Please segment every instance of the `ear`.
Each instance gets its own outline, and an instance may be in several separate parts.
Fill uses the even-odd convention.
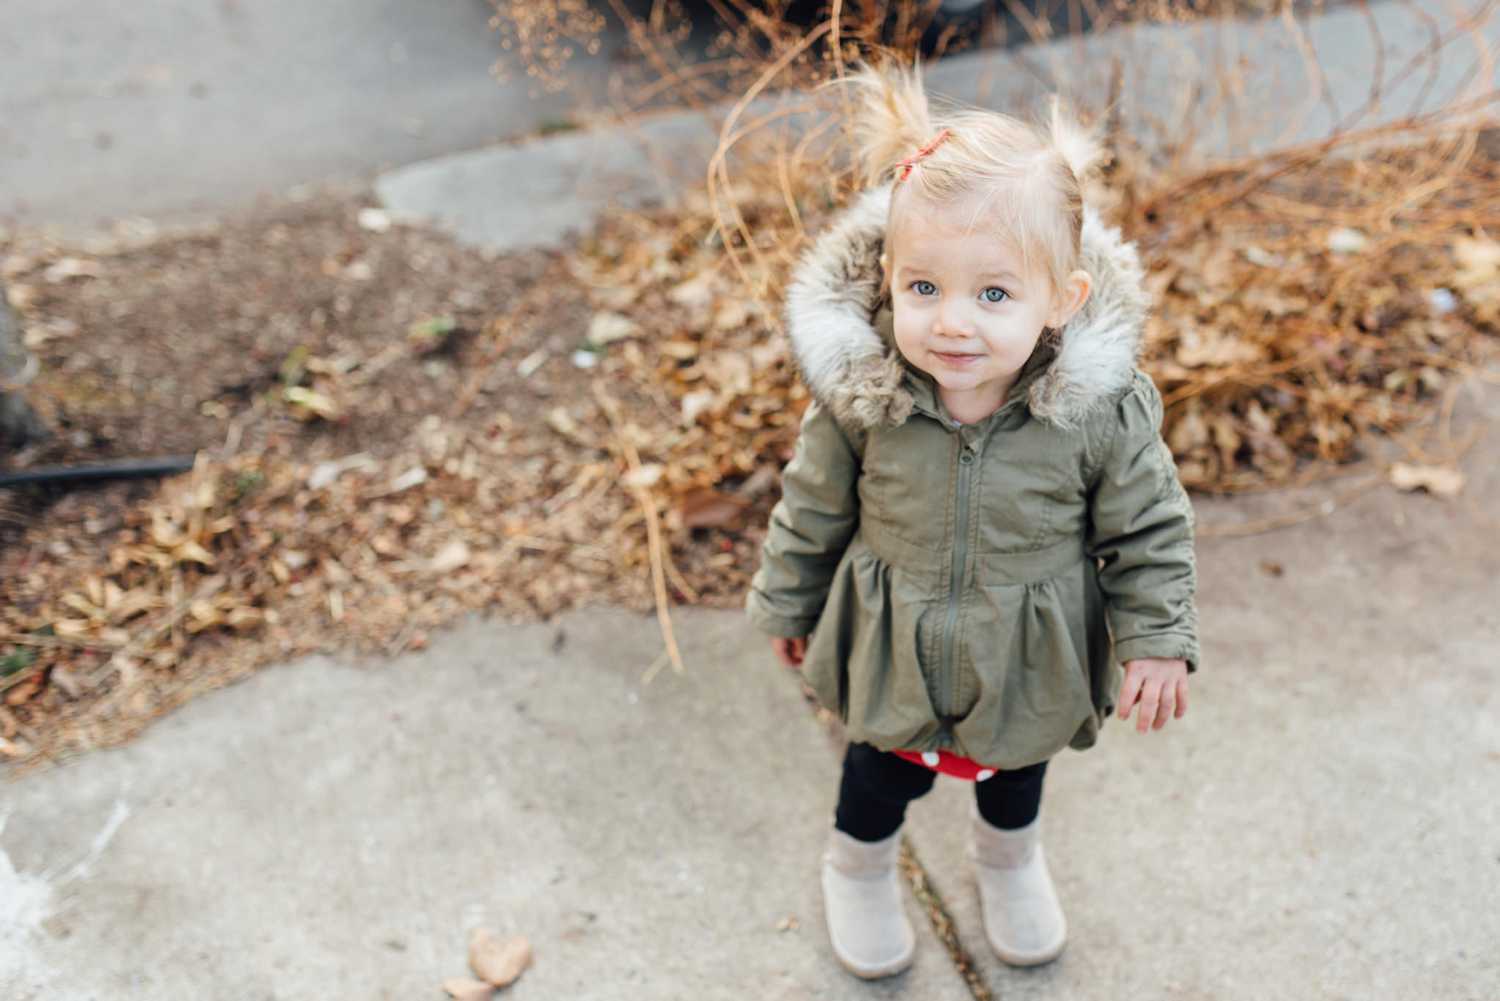
[[[1092,290],[1092,277],[1085,270],[1075,270],[1067,278],[1060,293],[1054,296],[1052,309],[1048,315],[1046,325],[1054,329],[1063,327],[1085,304]]]
[[[881,282],[880,293],[883,297],[889,294],[891,287],[890,255],[888,249],[883,249],[879,258],[879,264],[881,271]]]

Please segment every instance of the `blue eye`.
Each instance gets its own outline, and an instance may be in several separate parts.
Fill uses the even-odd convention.
[[[911,283],[911,289],[921,296],[928,296],[936,293],[937,289],[932,282],[924,280],[919,280]]]
[[[982,295],[985,301],[993,303],[999,303],[1010,297],[1003,289],[991,286],[984,289]]]

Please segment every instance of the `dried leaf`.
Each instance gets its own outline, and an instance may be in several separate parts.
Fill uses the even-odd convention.
[[[702,364],[709,381],[727,395],[748,394],[752,387],[752,370],[749,356],[743,353],[732,351],[723,351],[705,357]]]
[[[295,408],[305,412],[298,416],[312,415],[330,421],[338,419],[341,412],[336,402],[327,395],[302,386],[288,386],[283,391],[284,399]]]
[[[195,562],[207,567],[215,566],[215,557],[196,542],[189,540],[183,542],[174,549],[173,554],[174,561],[180,563]]]
[[[666,357],[681,361],[691,360],[697,358],[700,350],[699,345],[695,342],[687,340],[668,340],[657,343],[657,349]]]
[[[619,313],[603,311],[597,313],[592,317],[586,337],[587,343],[596,347],[603,347],[620,340],[636,336],[640,331],[639,325],[633,320]]]
[[[752,314],[751,305],[749,301],[741,297],[736,296],[727,298],[716,308],[713,320],[713,326],[719,330],[732,330],[746,326],[750,321]]]
[[[487,929],[478,928],[471,933],[469,955],[470,968],[483,980],[496,987],[505,987],[519,977],[532,961],[532,951],[529,941],[523,936],[500,939]]]
[[[5,705],[13,707],[21,705],[29,700],[41,690],[43,683],[43,673],[38,671],[28,678],[6,691],[4,698]]]
[[[392,218],[388,212],[378,208],[368,207],[360,210],[357,215],[357,220],[360,227],[371,232],[380,233],[386,232],[391,228]]]
[[[42,275],[49,284],[57,284],[72,278],[83,277],[92,278],[99,277],[102,273],[99,263],[93,260],[71,257],[64,257],[47,268]]]
[[[253,607],[239,606],[230,611],[225,617],[224,622],[232,628],[239,630],[248,629],[259,625],[264,621],[265,617],[261,610]]]
[[[61,691],[70,699],[77,700],[85,690],[83,679],[71,669],[63,664],[53,667],[47,678],[51,684]]]
[[[688,528],[724,528],[736,524],[750,505],[745,499],[707,488],[692,490],[681,499],[679,507],[683,525]]]
[[[1212,328],[1200,328],[1195,324],[1189,324],[1181,331],[1175,356],[1180,363],[1189,368],[1223,366],[1258,362],[1264,359],[1264,349],[1259,345],[1238,336],[1226,336]]]
[[[369,452],[360,452],[345,457],[341,459],[318,463],[308,477],[307,482],[309,489],[320,490],[332,484],[345,472],[353,470],[370,470],[377,469],[379,464]]]
[[[1327,246],[1332,253],[1345,255],[1359,253],[1367,247],[1369,239],[1363,232],[1347,227],[1339,227],[1330,231],[1327,236]]]
[[[661,464],[653,463],[647,463],[626,473],[621,480],[629,488],[648,489],[657,484],[663,476],[664,468]]]
[[[1500,241],[1479,238],[1461,237],[1454,242],[1453,253],[1459,264],[1459,270],[1454,276],[1454,283],[1462,291],[1487,290],[1494,295],[1496,283],[1500,283]]]
[[[448,978],[442,982],[442,989],[456,1001],[485,1001],[493,995],[495,987],[487,982],[466,978]]]
[[[549,427],[566,438],[581,438],[579,425],[565,407],[558,406],[551,409],[547,412],[545,419]]]
[[[544,347],[536,350],[521,360],[517,365],[516,371],[523,378],[530,378],[548,359],[550,355],[548,350]]]
[[[385,489],[384,494],[395,494],[419,486],[427,481],[428,475],[424,467],[418,466],[409,470],[392,480]]]
[[[678,305],[688,307],[705,307],[711,304],[716,296],[716,279],[713,272],[705,272],[670,289],[667,294],[669,300]]]
[[[9,305],[19,312],[25,313],[38,296],[36,288],[30,285],[17,282],[5,286],[4,292]]]
[[[1454,468],[1410,464],[1398,462],[1390,468],[1390,479],[1397,488],[1409,491],[1420,489],[1441,497],[1450,498],[1461,492],[1465,484],[1465,475],[1460,471]]]
[[[103,618],[103,613],[99,606],[82,595],[75,593],[69,593],[62,596],[61,603],[93,619],[98,618]]]
[[[462,539],[455,539],[446,544],[430,561],[427,568],[431,573],[450,573],[468,564],[472,555],[470,549]]]
[[[718,399],[718,394],[711,390],[697,390],[684,395],[681,402],[683,423],[689,425],[694,424],[699,416],[710,409]]]

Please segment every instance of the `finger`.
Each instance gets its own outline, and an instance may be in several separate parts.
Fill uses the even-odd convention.
[[[1141,675],[1139,671],[1127,670],[1120,696],[1119,711],[1120,718],[1127,719],[1140,691]]]
[[[1165,726],[1172,716],[1175,709],[1176,700],[1175,696],[1176,684],[1164,684],[1161,689],[1160,702],[1152,729],[1160,729]]]
[[[1177,696],[1176,717],[1180,718],[1186,713],[1187,709],[1188,683],[1186,678],[1182,678],[1177,683]]]
[[[1161,684],[1159,680],[1154,678],[1146,681],[1143,686],[1141,696],[1141,706],[1137,716],[1137,732],[1146,733],[1154,721],[1159,706]]]

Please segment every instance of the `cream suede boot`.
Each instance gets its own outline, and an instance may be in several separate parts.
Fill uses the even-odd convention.
[[[904,908],[897,862],[900,845],[900,831],[878,842],[862,842],[833,828],[822,866],[822,882],[826,919],[833,950],[840,963],[853,974],[866,980],[897,974],[911,965],[915,950],[915,935]]]
[[[975,862],[986,935],[995,953],[1010,966],[1033,966],[1051,961],[1061,953],[1066,941],[1066,922],[1049,873],[1039,835],[1040,817],[1025,828],[1008,830],[991,826],[971,805],[973,829],[972,857]]]

